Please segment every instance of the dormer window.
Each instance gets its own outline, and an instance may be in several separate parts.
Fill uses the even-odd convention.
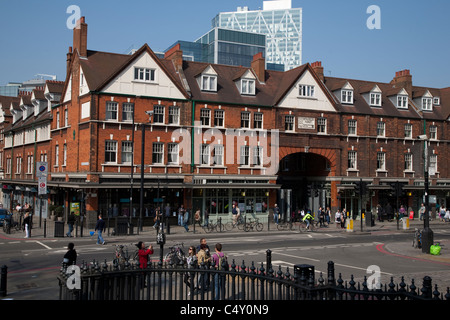
[[[241,79],[241,94],[254,95],[255,95],[255,80],[253,79]]]
[[[153,69],[136,67],[134,71],[134,80],[137,81],[151,82],[155,82],[155,70]]]
[[[425,97],[423,98],[422,99],[422,110],[431,111],[432,111],[432,98],[429,98]]]
[[[370,105],[373,106],[381,106],[381,93],[370,93]]]
[[[440,105],[440,97],[434,97],[433,100],[433,105]]]
[[[397,107],[400,108],[407,108],[408,106],[408,97],[404,95],[398,95],[397,98]]]
[[[201,90],[206,91],[217,91],[217,76],[213,75],[202,75],[201,78]]]
[[[341,103],[353,104],[353,90],[343,89],[341,92]]]

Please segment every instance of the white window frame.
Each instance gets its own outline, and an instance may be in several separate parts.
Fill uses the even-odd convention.
[[[64,126],[67,127],[68,127],[68,121],[69,123],[68,118],[68,110],[66,107],[64,110]]]
[[[241,79],[241,94],[248,95],[255,95],[255,83],[256,83],[254,79]]]
[[[213,146],[213,157],[212,161],[214,165],[219,166],[223,166],[224,164],[224,146],[221,144],[217,144]]]
[[[179,147],[178,143],[169,143],[168,146],[168,164],[171,165],[178,165],[179,163]]]
[[[206,108],[204,108],[200,110],[200,117],[201,125],[203,126],[210,127],[211,123],[211,110]]]
[[[241,128],[250,128],[250,112],[246,111],[242,111],[244,112],[241,112]],[[248,125],[245,125],[246,124]]]
[[[384,152],[377,152],[377,171],[385,171],[386,169],[386,153]]]
[[[203,91],[207,91],[216,92],[217,90],[217,76],[215,75],[202,75],[201,78],[201,90]]]
[[[295,116],[293,115],[286,115],[285,118],[285,131],[294,132],[295,130]]]
[[[210,149],[210,148],[209,144],[201,144],[200,147],[200,157],[199,162],[200,160],[200,165],[207,166],[209,166],[211,162]]]
[[[239,165],[242,166],[246,166],[246,167],[250,166],[250,150],[249,146],[245,145],[244,146],[240,146],[240,161]]]
[[[140,67],[135,67],[134,70],[134,81],[145,82],[152,83],[156,82],[156,69]]]
[[[353,170],[357,170],[357,151],[351,150],[349,151],[348,152],[348,168],[346,169]]]
[[[154,142],[152,145],[152,164],[155,165],[159,165],[164,164],[164,144],[160,142]]]
[[[66,142],[63,146],[63,162],[62,166],[66,166],[67,164],[67,145]]]
[[[107,101],[106,104],[105,120],[110,121],[117,121],[118,119],[118,103],[113,101]]]
[[[434,168],[434,171],[436,174],[438,171],[438,159],[437,154],[431,154],[429,160],[429,168],[430,168]],[[428,170],[431,172],[433,171],[433,169],[430,169],[432,170]]]
[[[263,147],[261,146],[254,146],[252,152],[253,150],[253,166],[258,167],[262,167],[263,165]]]
[[[55,162],[54,166],[59,166],[59,145],[57,145],[59,144],[55,145]]]
[[[263,113],[259,112],[255,112],[253,115],[253,128],[256,129],[263,129]]]
[[[354,99],[353,95],[354,91],[353,90],[343,89],[341,91],[341,103],[348,104],[353,104]]]
[[[382,102],[382,97],[381,93],[379,93],[373,92],[375,93],[370,93],[370,105],[373,106],[381,106]]]
[[[105,163],[117,164],[117,141],[113,140],[106,140],[105,143]],[[107,156],[108,153],[111,156]]]
[[[134,107],[134,103],[131,103],[127,102],[122,104],[122,121],[127,122],[131,122],[133,121]]]
[[[431,126],[430,127],[430,140],[437,140],[437,126],[433,125]]]
[[[408,108],[408,96],[404,95],[397,95],[397,107],[400,108]]]
[[[225,111],[220,109],[218,110],[214,110],[214,126],[217,127],[224,127],[224,123]]]
[[[133,142],[131,141],[122,141],[121,148],[121,163],[124,164],[131,164],[133,151]]]
[[[313,85],[299,85],[299,96],[301,97],[310,98],[314,98],[315,96],[315,86]]]
[[[317,132],[320,134],[326,134],[327,132],[327,119],[323,117],[319,117],[318,119],[317,117]]]
[[[436,105],[440,105],[440,97],[433,97],[433,104]]]
[[[433,106],[432,102],[432,98],[424,97],[422,99],[422,110],[428,111],[432,111],[432,106]]]
[[[169,124],[178,125],[180,124],[180,108],[176,106],[169,106],[169,117],[168,122]]]
[[[357,135],[357,120],[353,119],[349,119],[348,122],[348,134],[351,135]]]
[[[412,153],[405,153],[404,162],[404,170],[407,171],[413,171],[413,157]]]
[[[385,127],[385,122],[380,121],[378,122],[377,123],[377,137],[385,137],[385,132],[386,134]]]
[[[404,129],[404,134],[405,138],[412,138],[412,124],[408,123],[406,123]]]
[[[165,122],[165,107],[162,105],[154,105],[153,122],[155,124],[164,124]]]

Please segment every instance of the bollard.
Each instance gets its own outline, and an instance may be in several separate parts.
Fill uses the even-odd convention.
[[[353,219],[349,218],[351,219],[346,219],[347,229],[346,227],[347,231],[348,232],[353,232]]]
[[[402,220],[403,226],[403,230],[409,230],[410,227],[409,218],[403,217]]]
[[[47,221],[45,217],[44,222],[44,238],[46,238],[46,229],[47,231],[46,227]]]
[[[5,297],[7,294],[7,267],[8,266],[4,265],[1,267],[0,286],[0,296]]]

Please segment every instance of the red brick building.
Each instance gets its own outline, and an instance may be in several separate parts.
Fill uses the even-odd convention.
[[[81,202],[89,224],[93,224],[98,213],[119,216],[140,216],[141,185],[143,189],[143,217],[151,216],[154,206],[169,204],[172,213],[182,204],[189,209],[207,209],[215,217],[229,218],[233,202],[248,214],[266,220],[275,202],[286,212],[305,207],[317,211],[318,206],[329,207],[333,210],[344,207],[355,215],[359,215],[359,209],[370,210],[378,204],[396,206],[398,201],[416,211],[422,200],[424,180],[424,142],[416,137],[425,133],[429,139],[431,193],[439,204],[447,206],[449,174],[447,170],[448,136],[447,120],[450,112],[450,89],[415,87],[409,70],[398,71],[392,81],[384,83],[324,76],[321,62],[307,64],[286,72],[266,70],[263,55],[256,55],[250,68],[211,64],[182,60],[182,53],[177,46],[168,51],[164,58],[159,58],[146,44],[130,55],[87,50],[87,25],[83,17],[74,31],[73,45],[67,55],[67,74],[59,103],[51,107],[48,112],[51,123],[49,146],[44,142],[38,144],[37,154],[46,154],[49,165],[49,201],[53,204],[63,204],[68,212],[71,202]],[[7,163],[8,154],[12,159],[31,155],[31,147],[13,148],[5,143],[3,164]],[[368,191],[360,198],[355,193],[355,183],[366,182]],[[17,186],[18,177],[10,173],[5,175],[4,185]],[[395,197],[391,184],[402,184],[404,192]]]

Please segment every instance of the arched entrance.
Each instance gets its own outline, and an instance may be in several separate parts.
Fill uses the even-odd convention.
[[[328,178],[334,175],[335,161],[334,152],[321,149],[314,150],[301,148],[302,150],[290,148],[280,153],[280,164],[278,173],[277,184],[282,185],[277,198],[281,211],[287,214],[283,217],[294,216],[300,209],[311,210],[312,213],[316,213],[320,207],[324,208],[328,207],[333,208],[336,204],[336,185]]]

